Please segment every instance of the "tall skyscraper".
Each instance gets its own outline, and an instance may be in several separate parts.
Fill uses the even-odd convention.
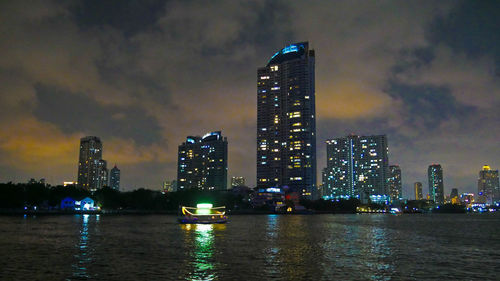
[[[389,194],[392,200],[398,200],[402,199],[402,187],[401,170],[399,166],[397,165],[390,165],[389,168],[388,189]]]
[[[120,187],[120,169],[117,168],[116,163],[114,167],[110,172],[110,187],[115,190],[119,191]]]
[[[102,142],[98,137],[92,136],[88,136],[80,139],[80,145],[79,159],[78,172],[78,187],[84,188],[93,191],[101,188],[105,185],[107,185],[108,171],[106,165],[106,161],[102,159]]]
[[[429,190],[430,200],[432,200],[437,204],[441,205],[444,204],[444,190],[443,175],[443,171],[441,165],[437,164],[433,164],[428,167],[428,174]]]
[[[244,186],[245,186],[245,178],[240,176],[235,176],[237,177],[232,177],[231,180],[231,187]]]
[[[422,185],[422,183],[420,182],[415,182],[414,185],[415,196],[415,200],[423,200]]]
[[[492,204],[500,201],[500,191],[499,178],[499,174],[498,170],[492,170],[488,165],[484,165],[482,171],[481,169],[479,173],[478,186],[478,202],[483,203]]]
[[[335,139],[327,140],[327,166],[323,171],[323,185],[327,196],[334,198],[342,198],[355,197],[363,200],[367,200],[373,196],[383,196],[387,195],[388,162],[388,149],[386,135],[364,136],[349,135],[349,136]]]
[[[265,66],[258,69],[257,74],[257,187],[282,187],[289,192],[295,192],[305,198],[312,198],[316,189],[316,156],[315,93],[315,57],[314,50],[310,50],[307,41],[287,46],[273,55]]]
[[[204,137],[194,136],[188,136],[186,141],[179,146],[178,155],[178,169],[177,180],[178,190],[195,188],[203,190],[227,190],[227,138],[221,136],[221,131],[207,133]]]

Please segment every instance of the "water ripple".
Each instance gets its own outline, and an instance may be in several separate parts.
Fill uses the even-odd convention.
[[[117,216],[73,215],[75,216],[0,217],[0,247],[2,255],[0,262],[0,280],[7,280],[197,280],[497,280],[500,266],[500,215],[418,215],[400,216],[378,215],[254,216],[234,216],[227,225],[177,225],[173,216],[156,215],[146,216]]]

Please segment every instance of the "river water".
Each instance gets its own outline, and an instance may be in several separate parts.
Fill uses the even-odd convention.
[[[252,215],[232,216],[226,225],[178,225],[174,216],[162,215],[72,215],[50,216],[0,216],[0,280],[249,280],[500,280],[500,214],[408,215],[363,214],[359,215]]]

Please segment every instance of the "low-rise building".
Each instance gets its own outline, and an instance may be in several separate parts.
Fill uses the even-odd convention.
[[[89,211],[96,210],[97,208],[95,205],[95,204],[94,200],[88,197],[85,198],[79,201],[75,201],[75,210],[85,211]]]
[[[67,197],[62,200],[61,199],[60,209],[63,210],[74,210],[75,208],[75,201],[74,199],[70,197]]]

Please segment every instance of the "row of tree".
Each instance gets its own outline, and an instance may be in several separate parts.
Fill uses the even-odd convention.
[[[215,205],[223,205],[231,209],[235,207],[242,208],[248,207],[248,205],[242,204],[243,200],[242,195],[236,195],[230,192],[218,192],[210,191],[190,190],[175,192],[164,194],[159,191],[155,191],[142,188],[132,191],[126,192],[122,192],[106,187],[98,190],[92,193],[88,190],[72,186],[47,186],[39,183],[33,184],[19,184],[5,183],[0,185],[0,208],[5,209],[23,209],[26,207],[31,208],[35,206],[40,209],[57,209],[64,198],[70,197],[76,200],[80,200],[86,197],[94,199],[96,204],[103,209],[114,210],[177,210],[180,205],[195,205],[200,202],[209,202]]]
[[[58,209],[62,200],[67,197],[79,200],[88,197],[94,199],[96,204],[105,210],[140,210],[163,211],[177,211],[180,205],[193,206],[202,202],[211,203],[215,206],[225,206],[230,210],[253,210],[274,212],[273,206],[252,206],[249,199],[253,196],[251,190],[246,194],[222,191],[183,190],[164,194],[160,192],[141,188],[133,191],[122,192],[106,187],[93,192],[74,186],[49,186],[37,183],[31,184],[19,184],[5,183],[0,185],[0,209],[18,209],[31,208],[35,206],[41,210]],[[300,204],[309,210],[332,213],[356,213],[357,207],[361,206],[361,202],[357,199],[352,198],[347,200],[300,200]],[[403,211],[413,212],[432,211],[433,203],[425,200],[407,201],[401,207]],[[465,207],[451,204],[434,208],[433,212],[465,212]],[[369,209],[386,209],[390,206],[375,204],[368,204]],[[295,207],[293,202],[286,200],[286,207]]]

